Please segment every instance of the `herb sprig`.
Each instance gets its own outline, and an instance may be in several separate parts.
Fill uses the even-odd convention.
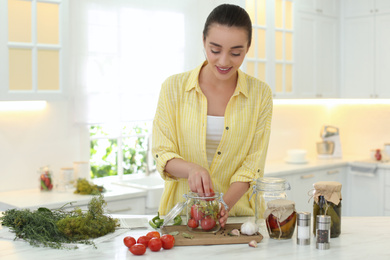
[[[51,210],[47,208],[40,208],[34,211],[27,209],[12,209],[5,211],[0,220],[3,226],[9,227],[11,231],[15,233],[15,240],[19,238],[28,242],[33,246],[38,247],[40,246],[58,249],[76,249],[78,245],[70,245],[76,243],[92,245],[96,248],[95,244],[89,239],[99,237],[115,231],[115,229],[118,225],[118,220],[103,214],[106,203],[102,195],[92,198],[88,205],[88,211],[84,212],[79,208],[68,211],[64,210],[64,206],[59,209]]]

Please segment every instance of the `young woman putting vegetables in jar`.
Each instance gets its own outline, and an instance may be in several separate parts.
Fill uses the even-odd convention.
[[[153,141],[152,150],[158,170],[166,182],[158,213],[165,215],[179,202],[184,200],[183,195],[190,191],[208,195],[214,190],[223,193],[223,199],[228,208],[222,205],[219,213],[221,226],[225,226],[228,216],[246,216],[254,215],[255,206],[253,200],[249,201],[249,187],[252,180],[263,176],[264,165],[269,141],[272,112],[272,92],[267,84],[244,73],[239,69],[251,44],[252,30],[251,21],[246,11],[239,6],[224,4],[215,8],[207,18],[203,32],[203,43],[206,57],[206,61],[194,70],[169,77],[163,84],[153,125]]]

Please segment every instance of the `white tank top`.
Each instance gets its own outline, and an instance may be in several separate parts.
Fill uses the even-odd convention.
[[[209,165],[210,166],[217,149],[221,139],[223,133],[224,127],[224,117],[222,116],[207,116],[207,120],[206,141],[206,149],[207,157]]]

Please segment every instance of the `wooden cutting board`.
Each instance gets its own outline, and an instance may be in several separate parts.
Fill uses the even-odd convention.
[[[240,229],[242,223],[236,223],[232,224],[227,224],[216,233],[197,233],[189,231],[185,225],[175,226],[165,226],[160,229],[163,234],[167,234],[176,231],[180,233],[175,236],[175,246],[183,246],[206,245],[211,245],[234,244],[243,244],[248,243],[252,240],[255,240],[258,244],[264,238],[260,233],[250,236],[247,235],[233,236],[228,235],[229,232],[234,229]],[[194,236],[192,239],[186,238],[182,235],[183,232]]]

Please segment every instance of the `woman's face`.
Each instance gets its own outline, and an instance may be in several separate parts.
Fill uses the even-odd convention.
[[[208,34],[204,40],[204,46],[206,53],[208,64],[216,78],[220,80],[227,80],[236,75],[236,73],[243,61],[248,50],[248,36],[245,29],[237,27],[230,27],[218,24],[212,24],[209,29]]]

